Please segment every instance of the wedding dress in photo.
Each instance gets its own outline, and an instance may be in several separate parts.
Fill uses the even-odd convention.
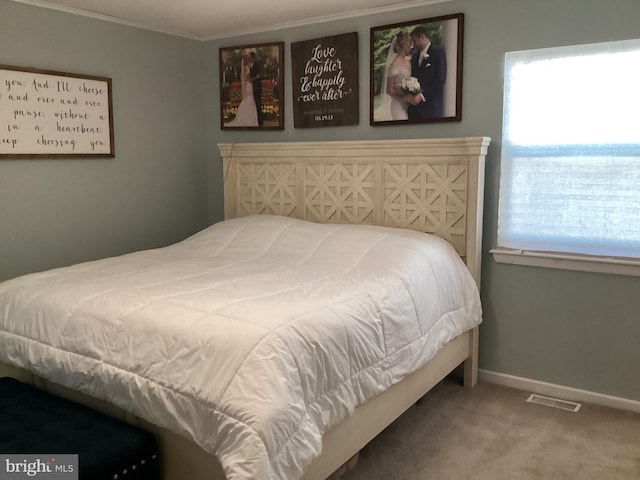
[[[408,105],[403,97],[396,96],[391,96],[390,109],[391,120],[408,120]],[[410,76],[411,72],[410,66],[407,68],[404,66],[397,67],[391,66],[388,73],[388,77],[393,79],[394,86],[396,91],[399,91],[402,80]]]
[[[409,61],[408,63],[397,66],[392,65],[394,60],[399,54],[395,51],[398,37],[394,37],[392,41],[387,55],[387,59],[385,67],[385,74],[383,79],[380,106],[374,111],[374,121],[403,120],[408,120],[408,106],[402,96],[394,95],[390,95],[387,91],[387,87],[389,79],[393,79],[394,91],[399,91],[399,86],[404,78],[411,76],[411,69]]]
[[[247,127],[258,126],[258,118],[257,109],[253,93],[253,85],[251,81],[248,81],[249,73],[251,65],[247,64],[243,59],[241,64],[242,78],[242,99],[238,107],[237,113],[233,120],[225,124],[225,126],[232,127]]]

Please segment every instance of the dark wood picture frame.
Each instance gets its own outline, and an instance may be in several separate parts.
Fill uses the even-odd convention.
[[[461,121],[464,20],[464,13],[448,15],[414,20],[371,28],[370,35],[370,126],[431,122]],[[415,77],[420,85],[420,92],[402,90],[399,85],[400,78]],[[425,57],[421,57],[419,47],[413,42],[414,38],[411,34],[417,27],[424,29],[416,32],[425,44],[431,41]],[[392,79],[387,88],[388,72],[393,62]],[[413,99],[418,106],[412,106],[408,99]],[[410,51],[406,43],[409,36]]]
[[[76,158],[115,157],[114,145],[112,78],[0,64],[0,158]]]
[[[284,130],[284,41],[219,48],[220,90],[220,122],[222,130]],[[253,93],[258,91],[258,87],[262,89],[261,94]],[[247,76],[243,79],[243,66]]]

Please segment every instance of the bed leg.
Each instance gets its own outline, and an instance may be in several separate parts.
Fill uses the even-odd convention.
[[[477,384],[478,376],[478,358],[479,336],[479,328],[475,327],[470,333],[469,344],[470,355],[464,363],[464,377],[463,384],[465,388],[473,388]]]

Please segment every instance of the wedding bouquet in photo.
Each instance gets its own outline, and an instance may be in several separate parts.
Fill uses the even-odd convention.
[[[423,92],[419,82],[417,78],[410,76],[402,79],[400,83],[399,88],[402,93],[409,94],[413,94],[413,95]]]

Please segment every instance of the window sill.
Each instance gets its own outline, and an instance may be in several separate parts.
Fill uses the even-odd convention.
[[[542,267],[591,272],[636,276],[640,276],[640,259],[630,258],[598,256],[551,252],[521,250],[498,247],[489,251],[497,263]]]

